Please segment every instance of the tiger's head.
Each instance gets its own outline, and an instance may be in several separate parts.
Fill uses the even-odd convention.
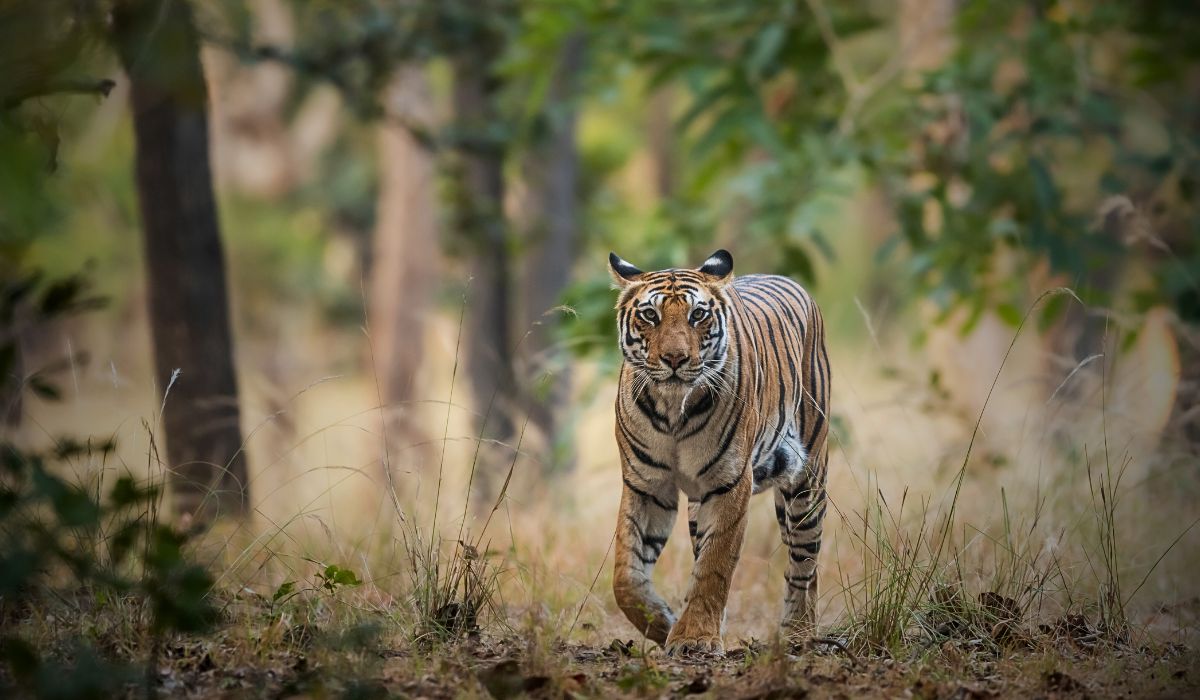
[[[729,303],[727,288],[733,278],[733,259],[726,250],[717,250],[697,269],[673,269],[645,272],[610,252],[610,273],[620,291],[617,306],[619,345],[626,362],[654,382],[690,385],[716,377],[726,363],[729,345],[728,333]]]

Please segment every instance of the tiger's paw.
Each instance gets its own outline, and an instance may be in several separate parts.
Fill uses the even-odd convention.
[[[714,633],[699,627],[687,625],[681,622],[672,629],[666,641],[665,648],[667,655],[674,656],[719,655],[724,653],[722,640],[719,633]]]

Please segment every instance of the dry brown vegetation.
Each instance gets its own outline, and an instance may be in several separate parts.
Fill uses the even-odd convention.
[[[965,340],[952,358],[884,358],[877,349],[837,347],[836,412],[828,536],[821,556],[820,636],[801,647],[783,648],[773,636],[782,585],[782,552],[769,508],[756,500],[728,614],[725,657],[672,660],[628,626],[610,598],[611,530],[619,491],[610,432],[612,385],[604,376],[584,377],[593,389],[576,396],[580,468],[560,477],[537,477],[533,431],[522,445],[495,445],[471,437],[471,415],[450,392],[457,327],[445,320],[434,325],[431,375],[445,377],[441,399],[385,410],[373,404],[370,377],[329,377],[274,401],[249,438],[256,516],[242,523],[222,523],[188,545],[217,581],[209,597],[221,614],[214,632],[159,639],[147,633],[150,611],[136,597],[100,596],[92,589],[53,584],[35,605],[6,613],[5,626],[47,653],[79,663],[78,641],[136,669],[155,657],[153,688],[167,695],[362,697],[661,696],[821,697],[1190,696],[1200,685],[1193,643],[1197,622],[1194,473],[1167,427],[1145,423],[1155,399],[1138,392],[1160,369],[1144,361],[1157,347],[1136,347],[1112,361],[1081,367],[1048,398],[1032,399],[1027,380],[1038,348],[1019,340],[1008,353],[974,359],[983,397],[972,406],[973,385],[945,386],[928,373],[953,374]],[[117,390],[86,381],[74,401],[36,418],[47,435],[92,420],[118,437],[114,455],[77,458],[73,478],[90,485],[146,462],[150,428],[98,412]],[[504,457],[510,476],[494,500],[467,502],[473,466],[485,449]],[[655,577],[669,600],[680,600],[690,560],[684,532],[676,531]],[[429,444],[394,444],[385,439],[390,410],[424,421]],[[139,670],[124,687],[134,695],[148,688]],[[151,452],[147,477],[164,476]],[[256,386],[260,406],[270,395]]]

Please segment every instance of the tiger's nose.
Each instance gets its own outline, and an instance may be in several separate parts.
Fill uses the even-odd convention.
[[[674,370],[676,370],[684,364],[688,359],[688,355],[686,353],[676,352],[669,352],[660,354],[660,360],[669,367]]]

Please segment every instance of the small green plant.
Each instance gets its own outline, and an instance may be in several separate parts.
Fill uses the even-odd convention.
[[[321,588],[331,595],[335,595],[342,587],[355,587],[362,584],[353,570],[330,564],[317,573],[317,579]]]

